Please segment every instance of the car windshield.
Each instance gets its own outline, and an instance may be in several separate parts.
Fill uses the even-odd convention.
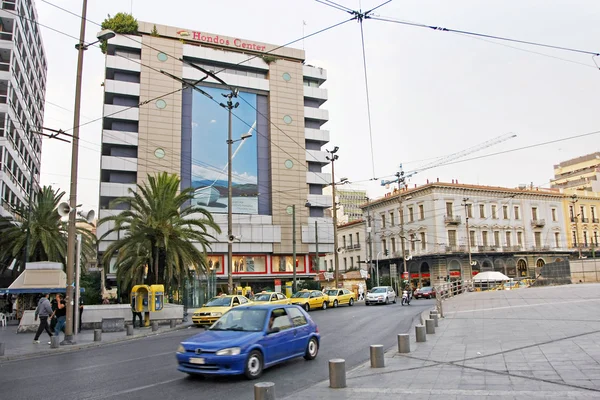
[[[420,289],[422,290],[420,291],[425,292],[430,291],[433,289],[430,287],[424,287]]]
[[[231,298],[229,297],[215,297],[210,300],[205,306],[208,307],[216,307],[220,306],[225,307],[229,307],[231,304]]]
[[[255,301],[260,301],[265,302],[270,301],[271,295],[272,294],[258,294],[252,299]]]
[[[237,309],[234,308],[225,314],[210,327],[210,330],[227,331],[227,330],[234,331],[240,331],[255,332],[262,331],[265,325],[265,321],[267,310],[251,308]]]
[[[378,288],[373,288],[371,291],[371,293],[385,293],[387,292],[386,288],[380,287],[376,287]]]
[[[336,296],[338,295],[338,291],[336,290],[328,290],[326,293],[327,295],[332,296]]]
[[[297,292],[291,297],[294,298],[306,298],[310,297],[310,292]]]

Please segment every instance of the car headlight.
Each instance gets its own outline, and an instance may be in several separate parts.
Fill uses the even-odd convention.
[[[218,317],[222,316],[222,313],[220,312],[211,312],[211,317]]]
[[[233,348],[228,348],[217,351],[216,354],[218,356],[231,355],[229,356],[239,355],[241,351],[240,347],[231,347]]]
[[[177,352],[180,353],[185,353],[185,349],[183,345],[180,344],[177,349]]]

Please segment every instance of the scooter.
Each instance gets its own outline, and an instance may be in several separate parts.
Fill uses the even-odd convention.
[[[403,291],[403,293],[401,303],[402,306],[406,305],[410,305],[410,297],[408,291]]]

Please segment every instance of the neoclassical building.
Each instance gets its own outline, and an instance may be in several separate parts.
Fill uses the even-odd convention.
[[[402,248],[402,237],[405,245],[406,267],[414,286],[424,286],[449,279],[469,278],[480,271],[497,270],[513,278],[535,277],[538,269],[547,263],[566,258],[572,252],[568,249],[564,208],[564,195],[559,190],[522,187],[517,189],[452,183],[433,182],[422,186],[389,193],[384,197],[362,205],[363,213],[370,215],[372,220],[373,260],[379,260],[380,274],[389,274],[390,265],[396,264],[399,275],[404,271]]]

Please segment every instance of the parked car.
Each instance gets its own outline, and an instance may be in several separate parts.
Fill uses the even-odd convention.
[[[210,326],[215,322],[223,315],[232,308],[242,305],[249,304],[249,300],[245,297],[241,295],[223,295],[212,298],[192,315],[192,321],[194,325],[201,326]]]
[[[344,304],[348,304],[349,306],[353,306],[356,299],[356,294],[348,289],[330,289],[325,292],[329,299],[329,306],[336,308],[340,305]]]
[[[367,294],[365,301],[365,305],[378,304],[383,304],[396,303],[396,294],[394,290],[391,286],[379,286],[371,289]]]
[[[292,295],[290,299],[290,303],[298,305],[302,307],[306,311],[317,308],[327,309],[328,303],[328,296],[320,291],[316,290],[310,290],[304,289]]]
[[[255,379],[261,376],[264,369],[292,358],[303,357],[307,360],[315,359],[319,351],[320,335],[317,326],[304,310],[294,305],[284,305],[266,304],[264,305],[241,306],[230,310],[207,330],[184,341],[179,345],[176,354],[178,370],[193,375],[238,375],[243,374],[249,379]]]
[[[436,293],[434,289],[429,286],[428,286],[417,289],[414,294],[415,299],[424,298],[430,299],[436,297]]]
[[[286,296],[279,292],[270,292],[264,291],[255,295],[252,299],[252,304],[290,304],[290,300]]]

